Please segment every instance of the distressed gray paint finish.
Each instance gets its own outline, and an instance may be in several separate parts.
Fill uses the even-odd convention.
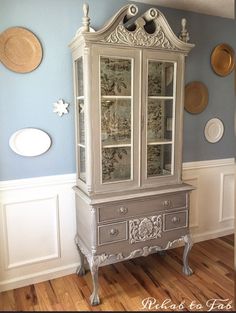
[[[163,226],[165,231],[175,230],[175,229],[187,227],[188,225],[188,211],[186,210],[182,211],[170,213],[169,212],[164,214],[164,226]]]
[[[126,200],[119,202],[115,202],[112,207],[108,204],[103,204],[98,207],[98,218],[100,223],[107,220],[114,220],[128,218],[135,216],[138,214],[150,214],[154,212],[160,211],[166,208],[171,209],[177,209],[187,207],[188,203],[187,202],[186,193],[181,193],[172,194],[171,198],[165,195],[160,195],[158,198],[156,197],[153,198],[149,197],[148,206],[145,197],[137,200]],[[137,207],[140,208],[137,213]]]
[[[137,6],[124,6],[100,31],[88,33],[88,7],[84,6],[85,17],[82,30],[70,43],[74,64],[75,103],[84,100],[83,120],[85,124],[84,139],[86,166],[86,179],[80,180],[79,168],[81,143],[79,132],[81,128],[80,119],[76,117],[77,167],[77,185],[74,189],[76,195],[77,227],[76,242],[81,263],[77,272],[79,276],[84,274],[84,255],[88,260],[93,282],[93,292],[90,299],[93,306],[100,303],[98,292],[98,268],[102,266],[169,249],[181,241],[185,243],[183,259],[183,272],[187,275],[192,274],[187,261],[191,245],[191,240],[189,232],[189,193],[193,188],[187,184],[183,184],[181,178],[182,144],[183,93],[184,71],[184,58],[194,45],[183,42],[175,36],[161,12],[152,8],[135,21],[135,29],[128,31],[122,22],[137,14]],[[171,137],[163,135],[155,141],[148,139],[146,124],[151,124],[146,107],[152,101],[171,100],[173,108]],[[82,57],[84,64],[84,97],[77,94],[76,60]],[[158,149],[159,161],[148,159],[149,146],[171,147],[171,155],[168,147],[167,162],[164,157],[166,149]],[[167,88],[166,65],[172,64],[172,84]],[[159,77],[153,76],[153,71],[149,72],[149,63],[162,68]],[[151,20],[155,26],[155,31],[149,34],[143,26]],[[119,129],[118,133],[113,129],[118,121],[124,127],[131,129],[124,133]],[[152,118],[162,118],[166,115],[155,112],[151,109]],[[121,108],[121,112],[116,117],[113,106]],[[131,115],[127,120],[122,110]],[[162,108],[164,113],[170,114],[170,110]],[[165,119],[157,125],[163,128]],[[113,124],[108,118],[114,118]],[[124,98],[130,101],[119,101]],[[76,109],[76,114],[79,115],[80,111]]]
[[[112,244],[123,241],[127,240],[128,236],[127,226],[127,222],[125,221],[121,221],[123,222],[118,222],[106,225],[100,226],[98,228],[98,245],[102,245],[112,243]]]

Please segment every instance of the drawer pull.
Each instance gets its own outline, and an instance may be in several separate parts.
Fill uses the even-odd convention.
[[[163,200],[163,205],[165,208],[169,208],[171,205],[171,201],[169,200],[165,200],[164,202]]]
[[[128,209],[127,208],[122,206],[122,207],[119,208],[119,213],[125,215],[128,211]]]
[[[180,222],[180,218],[175,216],[171,219],[172,224],[173,223],[179,223]]]
[[[119,234],[119,230],[117,229],[112,228],[110,231],[110,235],[113,236],[117,236]]]

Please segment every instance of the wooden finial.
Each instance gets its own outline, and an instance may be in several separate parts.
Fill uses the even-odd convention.
[[[185,18],[182,18],[181,21],[182,29],[186,29],[186,26],[187,22]]]
[[[133,5],[130,5],[127,11],[127,15],[126,16],[128,21],[131,17],[132,17],[136,15],[138,12],[138,7],[136,5],[132,4]]]
[[[182,40],[182,41],[187,43],[190,39],[190,38],[189,34],[186,28],[187,20],[184,18],[182,18],[181,21],[181,25],[182,27],[181,32],[179,36],[179,39]]]
[[[89,11],[89,5],[86,3],[83,4],[83,9],[84,15],[82,19],[83,28],[83,32],[89,32],[90,26],[90,19],[88,15]]]
[[[89,9],[89,5],[86,3],[84,3],[83,6],[84,17],[88,17]]]

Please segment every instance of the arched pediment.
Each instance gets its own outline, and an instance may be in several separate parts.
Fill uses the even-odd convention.
[[[111,45],[122,45],[136,47],[148,47],[160,49],[167,49],[182,52],[186,54],[194,47],[194,44],[187,43],[189,36],[186,27],[186,20],[182,18],[182,28],[180,38],[175,35],[163,14],[157,8],[152,8],[147,11],[141,16],[134,19],[138,12],[138,7],[133,4],[122,7],[99,31],[91,32],[87,31],[89,28],[89,18],[86,14],[88,13],[88,6],[84,8],[85,15],[83,20],[84,27],[81,28],[77,37],[82,36],[85,41],[91,42],[93,41],[100,42]]]

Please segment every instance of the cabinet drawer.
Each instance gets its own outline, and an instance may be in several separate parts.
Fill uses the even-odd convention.
[[[181,192],[183,193],[162,195],[150,198],[142,198],[138,200],[129,200],[122,202],[111,203],[107,204],[101,205],[98,210],[98,216],[99,222],[107,221],[117,219],[125,218],[138,215],[144,214],[148,214],[153,212],[171,209],[186,208],[187,206],[187,198],[186,193]]]
[[[113,242],[113,243],[116,242],[120,241],[127,240],[127,222],[125,221],[126,222],[115,223],[107,225],[102,226],[98,226],[98,241],[99,245],[107,244]]]
[[[164,231],[168,231],[181,228],[184,228],[188,226],[188,212],[187,210],[183,210],[185,211],[170,213],[166,213],[163,215],[164,219],[164,225],[163,229]]]

